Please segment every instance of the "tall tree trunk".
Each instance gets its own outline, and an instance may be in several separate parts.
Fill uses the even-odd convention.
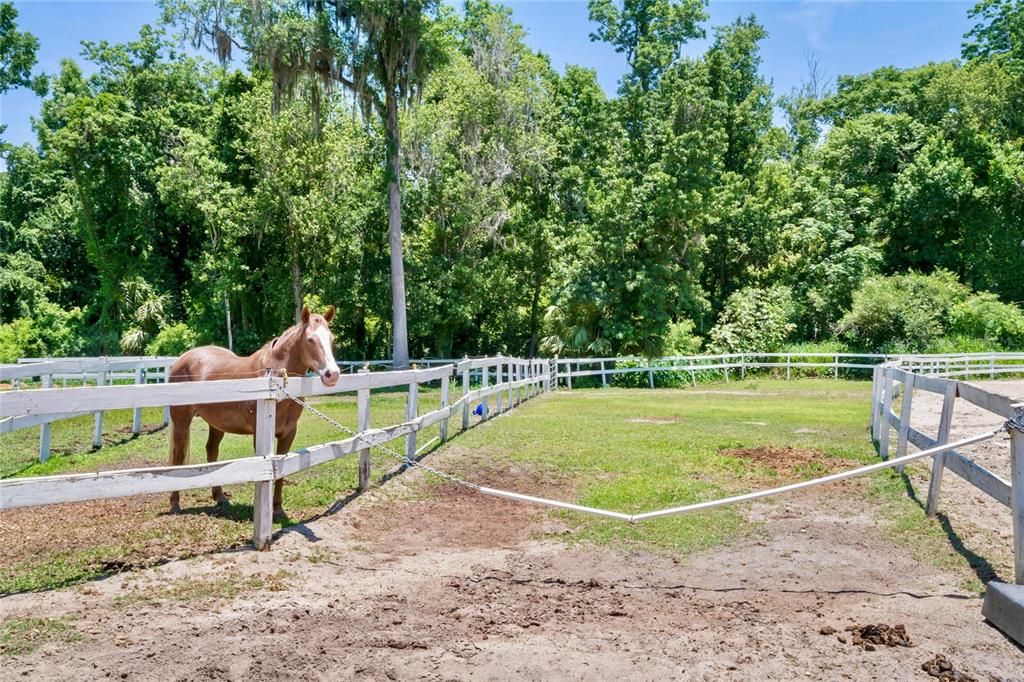
[[[302,272],[297,251],[293,253],[291,266],[293,281],[293,299],[295,307],[295,320],[297,324],[301,321],[301,314],[303,303]]]
[[[388,142],[388,206],[393,325],[393,368],[398,369],[408,367],[409,361],[402,236],[400,190],[400,174],[401,170],[400,149],[400,136],[397,101],[393,88],[388,88],[386,96],[386,126]]]
[[[538,274],[534,277],[534,282],[530,316],[530,336],[528,357],[532,358],[536,357],[537,340],[538,332],[538,324],[539,302],[542,280],[538,269]]]
[[[229,299],[226,293],[224,295],[224,299],[226,318],[226,325],[228,349],[233,351],[233,340],[232,327],[230,303]]]

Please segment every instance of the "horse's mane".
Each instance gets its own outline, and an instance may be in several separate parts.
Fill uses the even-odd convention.
[[[268,341],[261,347],[259,352],[271,354],[277,351],[277,346],[278,342],[288,339],[291,336],[298,334],[302,327],[302,323],[296,323],[277,336]]]

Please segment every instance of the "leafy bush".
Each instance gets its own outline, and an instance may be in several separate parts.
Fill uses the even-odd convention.
[[[791,291],[788,287],[777,286],[766,289],[750,287],[735,292],[729,297],[716,325],[710,332],[711,350],[717,353],[759,352],[774,352],[780,349],[796,327],[792,320],[795,314]]]
[[[177,356],[199,345],[199,338],[196,332],[183,322],[167,326],[160,330],[146,348],[147,354],[154,355]]]
[[[685,319],[678,322],[670,323],[664,339],[664,355],[694,355],[699,353],[703,342],[702,338],[695,333],[695,323],[691,320]]]
[[[37,304],[32,318],[21,318],[0,326],[0,362],[11,363],[22,357],[61,357],[80,355],[85,345],[85,340],[82,334],[83,314],[80,308],[65,310],[55,304],[43,301]]]
[[[961,337],[984,340],[987,344],[986,350],[991,350],[993,346],[997,345],[1007,350],[1019,350],[1024,348],[1024,311],[1014,304],[1000,302],[995,294],[988,293],[979,293],[956,305],[950,311],[949,331]]]
[[[921,352],[945,334],[945,325],[952,309],[969,298],[970,290],[958,282],[955,274],[940,270],[928,275],[912,272],[899,275],[874,277],[867,280],[854,294],[851,310],[843,316],[837,326],[837,333],[855,347],[876,352],[891,352],[899,350]]]

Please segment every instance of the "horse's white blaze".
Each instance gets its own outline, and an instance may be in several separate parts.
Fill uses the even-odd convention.
[[[315,334],[320,343],[325,361],[325,365],[322,371],[328,371],[337,374],[341,374],[333,354],[331,346],[330,333],[326,327],[321,326],[316,329]]]

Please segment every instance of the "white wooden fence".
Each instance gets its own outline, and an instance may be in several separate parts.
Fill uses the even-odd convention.
[[[55,476],[17,478],[0,481],[0,509],[164,492],[254,482],[254,545],[261,549],[269,546],[272,524],[272,482],[318,464],[356,453],[360,455],[359,486],[364,491],[370,482],[370,448],[403,437],[406,441],[406,457],[415,458],[417,432],[434,424],[440,424],[440,440],[448,439],[447,419],[461,414],[463,429],[470,426],[470,405],[475,402],[494,403],[483,412],[486,418],[514,408],[523,401],[552,388],[549,361],[500,357],[472,359],[433,368],[383,372],[362,371],[342,376],[336,386],[328,388],[317,377],[287,378],[285,389],[298,398],[355,391],[357,395],[358,435],[278,456],[274,451],[274,428],[277,401],[282,398],[279,377],[221,381],[148,384],[24,390],[0,392],[0,418],[42,420],[104,410],[245,401],[256,401],[257,424],[255,456],[222,462]],[[408,386],[406,422],[381,428],[370,428],[370,390],[398,386]],[[440,408],[420,415],[418,407],[419,385],[440,381]],[[461,374],[463,395],[456,401],[450,399],[450,379]],[[470,382],[473,372],[482,378],[481,387],[473,389]]]
[[[876,367],[873,373],[871,428],[872,436],[880,456],[889,459],[891,427],[896,429],[896,458],[905,455],[908,443],[923,450],[950,442],[950,432],[954,417],[955,401],[959,398],[1005,419],[1013,419],[1019,406],[1012,398],[948,377],[973,375],[994,376],[1010,364],[996,365],[979,354],[937,357],[909,356]],[[955,450],[936,454],[932,459],[932,469],[925,513],[932,516],[937,512],[943,473],[948,469],[1000,503],[1011,508],[1013,521],[1013,544],[1016,584],[1024,584],[1024,433],[1012,428],[1008,456],[1011,463],[1011,480],[1007,481]],[[911,426],[914,390],[929,392],[944,396],[937,433],[932,437]],[[900,406],[898,413],[893,409],[898,400]]]
[[[646,374],[650,388],[654,388],[656,374],[664,372],[688,373],[691,385],[696,385],[699,376],[714,373],[728,382],[731,377],[743,379],[749,371],[767,369],[780,372],[784,369],[787,381],[798,371],[814,369],[819,373],[831,374],[838,379],[841,371],[858,371],[867,376],[865,371],[887,362],[901,362],[913,367],[915,372],[942,375],[987,376],[991,378],[1004,373],[1024,373],[1024,353],[991,353],[936,355],[892,355],[874,354],[794,352],[790,353],[746,353],[646,358],[636,356],[592,358],[555,358],[558,385],[572,390],[574,379],[600,376],[602,387],[608,386],[610,377],[623,374]]]

